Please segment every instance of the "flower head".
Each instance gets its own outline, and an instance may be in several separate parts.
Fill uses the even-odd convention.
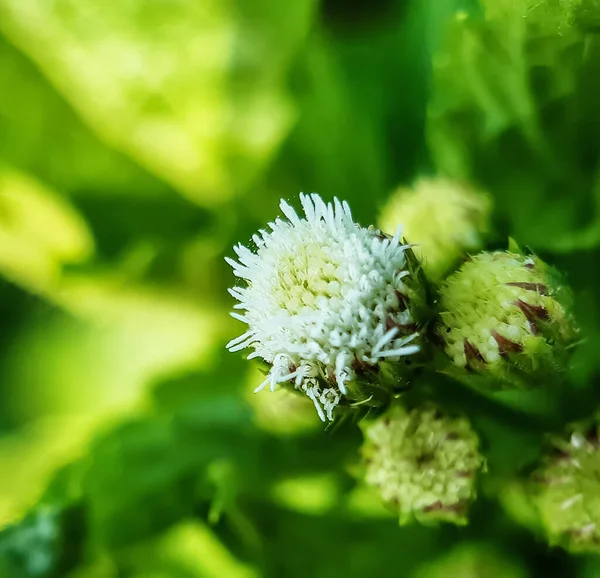
[[[240,302],[233,307],[245,311],[231,314],[248,325],[248,330],[227,345],[232,352],[249,347],[255,349],[248,358],[263,358],[270,366],[269,373],[257,391],[269,384],[272,390],[278,383],[288,383],[301,390],[312,400],[322,420],[333,419],[333,411],[344,397],[351,398],[350,385],[363,370],[376,367],[382,360],[397,361],[419,350],[417,329],[410,305],[412,295],[408,252],[410,247],[401,243],[399,229],[393,238],[382,235],[379,231],[360,227],[354,223],[348,204],[337,200],[327,204],[317,195],[300,195],[304,218],[283,200],[280,206],[287,220],[279,218],[253,237],[255,252],[239,244],[234,248],[239,260],[226,259],[236,275],[245,281],[245,286],[232,288],[229,293]]]
[[[404,235],[414,246],[415,255],[421,260],[424,271],[433,280],[439,280],[468,251],[479,250],[482,246],[484,237],[488,230],[491,205],[489,197],[461,183],[442,178],[422,178],[411,188],[401,188],[394,192],[380,217],[379,224],[384,231],[393,231],[401,221]]]
[[[569,348],[576,336],[576,330],[566,304],[570,295],[553,270],[537,257],[501,251],[480,253],[464,264],[459,271],[450,276],[440,290],[441,321],[438,330],[446,351],[456,367],[469,369],[497,378],[501,387],[526,385],[531,382],[531,375],[550,375],[563,367]]]
[[[571,425],[567,436],[553,440],[553,449],[544,456],[542,464],[532,476],[533,489],[536,503],[544,530],[551,544],[560,544],[571,551],[600,553],[600,428],[596,422],[591,426]]]
[[[378,488],[385,503],[399,513],[401,524],[410,521],[413,517],[420,521],[445,521],[460,524],[465,523],[468,505],[475,497],[475,476],[484,463],[478,448],[478,437],[465,418],[447,415],[433,406],[409,410],[397,404],[384,416],[365,426],[365,443],[362,451],[366,467],[366,483]]]

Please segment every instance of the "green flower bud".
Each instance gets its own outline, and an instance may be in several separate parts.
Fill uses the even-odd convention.
[[[524,568],[511,561],[503,554],[488,544],[482,543],[471,543],[456,547],[446,554],[430,563],[423,565],[415,574],[414,578],[446,578],[450,577],[463,578],[526,578],[527,574]]]
[[[399,224],[402,224],[403,236],[414,245],[413,249],[418,259],[422,261],[423,270],[430,279],[438,280],[462,258],[466,252],[481,249],[483,242],[483,238],[488,231],[491,208],[491,202],[488,196],[462,184],[441,178],[418,180],[412,189],[401,188],[394,192],[379,219],[379,228],[389,233],[394,233]]]
[[[532,376],[548,377],[565,368],[570,347],[574,342],[577,332],[568,310],[569,293],[554,271],[537,257],[510,252],[484,252],[475,256],[447,279],[440,290],[440,321],[437,331],[443,342],[445,350],[456,368],[474,370],[494,379],[496,387],[526,387],[533,383]]]
[[[600,552],[600,429],[597,422],[591,427],[577,426],[570,427],[566,437],[552,440],[552,450],[545,455],[539,468],[532,476],[533,492],[544,530],[551,545],[560,545],[574,552]]]
[[[475,497],[475,480],[477,472],[482,469],[483,459],[478,450],[478,437],[464,417],[449,416],[432,406],[411,410],[396,404],[385,416],[363,426],[365,437],[362,453],[366,467],[365,480],[367,484],[377,487],[384,502],[399,515],[401,525],[414,519],[421,522],[438,521],[465,524],[468,507]]]

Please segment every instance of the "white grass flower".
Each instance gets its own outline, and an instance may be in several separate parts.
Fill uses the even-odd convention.
[[[231,295],[240,302],[233,307],[244,311],[231,315],[248,325],[248,330],[226,346],[232,351],[254,348],[248,358],[261,358],[272,365],[267,378],[255,391],[269,385],[272,391],[277,384],[289,383],[306,394],[313,401],[321,420],[333,420],[333,411],[347,393],[347,385],[355,379],[357,368],[376,366],[380,360],[394,361],[418,351],[416,326],[407,303],[408,295],[405,278],[409,273],[406,251],[410,247],[401,243],[399,229],[392,239],[375,230],[363,228],[354,223],[348,204],[337,199],[327,204],[316,194],[299,196],[305,216],[301,217],[284,201],[279,205],[287,220],[279,218],[252,237],[255,252],[240,244],[234,248],[239,260],[226,259],[237,276],[245,280],[245,286],[230,289]]]

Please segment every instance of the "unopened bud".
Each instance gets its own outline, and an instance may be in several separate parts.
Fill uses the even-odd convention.
[[[551,545],[560,545],[574,552],[600,552],[600,430],[596,422],[591,426],[572,426],[565,437],[553,440],[553,448],[543,457],[542,464],[532,476],[533,489],[543,528]]]
[[[478,449],[479,440],[467,419],[448,415],[432,406],[409,410],[399,405],[394,405],[387,414],[363,426],[365,433],[365,441],[362,451],[366,472],[365,480],[369,485],[377,487],[384,502],[394,511],[398,513],[401,523],[407,523],[413,518],[420,522],[437,521],[466,524],[469,504],[475,499],[475,479],[483,464],[483,459]]]
[[[533,383],[531,377],[550,375],[565,369],[569,353],[577,334],[573,320],[568,311],[569,292],[552,269],[536,256],[527,256],[513,252],[482,252],[475,256],[446,280],[440,291],[440,322],[437,331],[444,344],[444,349],[456,367],[483,373],[497,380],[496,387],[517,386],[526,387]]]
[[[379,224],[383,231],[393,233],[401,222],[405,238],[414,245],[413,249],[427,276],[432,280],[438,280],[462,259],[467,251],[478,250],[482,248],[484,238],[489,228],[491,202],[488,196],[462,183],[442,178],[422,178],[411,188],[401,188],[394,192],[380,217]]]

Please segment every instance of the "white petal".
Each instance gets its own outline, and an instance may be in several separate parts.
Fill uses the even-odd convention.
[[[264,381],[256,388],[254,389],[254,393],[257,393],[263,390],[265,387],[270,381],[271,380],[271,376],[269,374]]]
[[[393,327],[393,328],[389,330],[379,339],[374,347],[373,346],[372,353],[374,356],[378,355],[379,350],[392,340],[394,336],[398,333],[399,329],[397,327]]]
[[[293,226],[297,226],[300,224],[300,220],[295,210],[286,201],[282,199],[280,203],[280,209],[288,219]]]
[[[416,353],[420,350],[420,347],[416,345],[407,346],[392,350],[387,350],[382,352],[378,354],[378,357],[386,357],[407,356]]]

